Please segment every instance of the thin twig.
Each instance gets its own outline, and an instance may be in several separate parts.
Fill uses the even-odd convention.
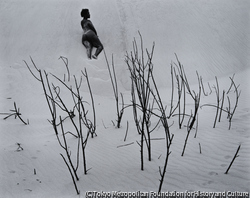
[[[66,57],[60,56],[59,59],[62,59],[66,67],[68,74],[68,81],[70,81],[70,74],[68,66],[68,59]]]
[[[22,113],[21,115],[19,108],[16,107],[16,103],[14,101],[14,110],[10,110],[11,112],[15,112],[13,113],[1,113],[1,115],[9,115],[3,118],[5,120],[12,116],[15,116],[15,120],[17,116],[21,121],[23,124],[28,125],[29,123],[28,119],[26,123],[21,117]]]
[[[238,155],[237,155],[240,149],[241,145],[239,145],[237,150],[228,168],[225,173],[226,174],[227,174],[233,163],[236,158],[240,156]]]
[[[129,125],[129,122],[127,120],[126,134],[125,132],[124,142],[125,142],[127,137]]]
[[[133,142],[130,143],[118,146],[116,147],[118,148],[131,145],[135,143]]]
[[[76,191],[78,195],[79,193],[80,195],[80,192],[77,187],[75,179],[70,168],[70,167],[67,162],[64,156],[60,153],[60,154],[62,157],[64,161],[67,166],[69,171],[72,178],[73,183]]]

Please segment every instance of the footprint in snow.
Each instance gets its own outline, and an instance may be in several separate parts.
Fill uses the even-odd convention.
[[[232,157],[228,155],[223,158],[228,159]]]
[[[213,171],[212,171],[208,173],[210,174],[208,175],[217,175],[219,174]]]
[[[210,181],[202,183],[203,186],[207,186],[205,185],[210,184],[215,183],[212,181]]]

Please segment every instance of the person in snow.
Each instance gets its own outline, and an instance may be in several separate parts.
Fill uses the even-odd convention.
[[[82,8],[81,15],[83,18],[82,22],[81,20],[81,25],[84,32],[82,38],[82,44],[86,47],[87,51],[88,58],[91,59],[91,57],[95,59],[96,59],[103,49],[103,46],[101,42],[98,37],[97,32],[92,23],[90,20],[87,20],[90,18],[90,14],[88,9],[83,9]],[[96,46],[96,50],[94,55],[92,55],[92,48]]]

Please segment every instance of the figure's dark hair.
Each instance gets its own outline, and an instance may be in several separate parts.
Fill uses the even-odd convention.
[[[87,9],[82,9],[81,14],[82,17],[84,18],[88,18],[89,16],[89,10]]]

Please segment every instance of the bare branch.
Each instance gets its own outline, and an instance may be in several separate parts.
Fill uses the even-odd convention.
[[[228,168],[225,173],[226,174],[227,174],[233,163],[237,156],[238,158],[238,155],[237,155],[240,149],[241,145],[239,145],[237,150]]]

